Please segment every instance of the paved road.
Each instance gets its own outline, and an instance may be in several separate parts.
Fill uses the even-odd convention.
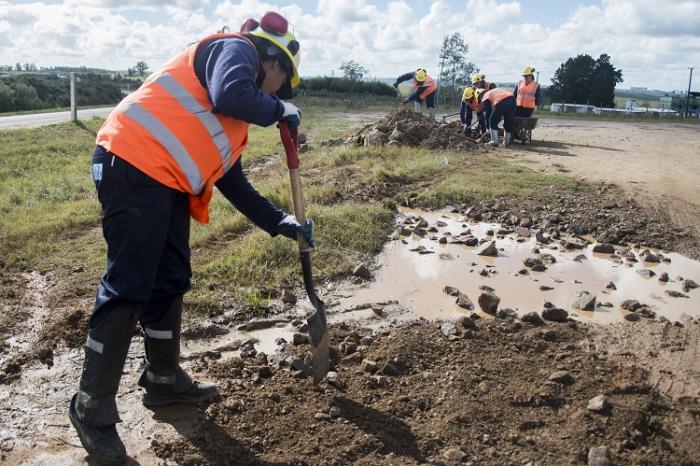
[[[57,123],[70,120],[70,111],[61,112],[41,113],[20,115],[0,117],[0,129],[19,128],[28,128]],[[102,108],[78,109],[78,119],[88,119],[96,116],[105,117],[109,114],[114,107],[104,107]]]

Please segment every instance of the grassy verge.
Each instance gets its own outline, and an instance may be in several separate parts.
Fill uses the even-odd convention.
[[[323,106],[312,100],[299,103],[304,110],[304,127],[311,150],[303,154],[302,176],[309,217],[315,221],[318,244],[313,261],[319,280],[332,280],[350,273],[353,266],[376,255],[393,225],[393,207],[409,197],[414,205],[433,208],[502,196],[537,196],[544,186],[573,186],[575,182],[563,176],[545,175],[531,170],[507,154],[437,152],[405,147],[321,147],[320,141],[349,134],[390,107],[377,103],[353,113],[333,102]],[[90,155],[99,118],[78,125],[67,123],[33,129],[0,131],[0,280],[0,302],[8,308],[21,308],[22,292],[21,272],[28,269],[51,273],[57,284],[49,293],[48,303],[59,315],[77,309],[89,314],[97,281],[105,266],[105,249],[99,222],[99,208],[90,176]],[[195,224],[192,229],[193,269],[193,291],[186,296],[189,315],[216,314],[225,309],[240,308],[255,312],[283,285],[301,283],[294,243],[286,238],[273,238],[257,229],[217,194],[211,206],[211,223],[205,226]],[[290,209],[288,176],[276,128],[251,127],[249,145],[243,160],[252,184],[281,207]],[[8,312],[0,323],[0,334],[11,331],[13,314]]]

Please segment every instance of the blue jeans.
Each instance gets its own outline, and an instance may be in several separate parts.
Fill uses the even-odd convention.
[[[129,304],[141,311],[141,322],[145,324],[159,320],[168,309],[171,302],[189,289],[191,273],[189,239],[190,220],[187,194],[170,188],[148,176],[121,158],[97,146],[93,154],[93,176],[102,208],[102,228],[107,247],[107,270],[101,279],[96,298],[95,308],[90,320],[90,328],[94,328],[115,305]]]

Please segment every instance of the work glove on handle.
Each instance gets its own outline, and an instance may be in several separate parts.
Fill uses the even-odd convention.
[[[410,97],[407,97],[403,99],[402,103],[405,104],[409,103],[410,101]]]
[[[313,235],[313,222],[308,219],[304,222],[304,225],[299,224],[297,220],[291,215],[287,214],[276,227],[276,232],[291,239],[296,239],[298,233],[302,234],[306,242],[311,248],[315,248],[315,243]]]
[[[280,121],[287,122],[290,128],[294,128],[299,126],[301,121],[301,111],[298,107],[293,104],[289,102],[282,101],[284,108],[283,116]]]

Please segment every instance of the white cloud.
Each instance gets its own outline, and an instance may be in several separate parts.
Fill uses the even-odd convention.
[[[492,80],[515,81],[524,65],[532,65],[543,72],[539,80],[547,82],[556,68],[569,57],[584,53],[596,56],[608,52],[617,68],[622,68],[626,85],[638,85],[668,89],[683,88],[687,81],[686,66],[700,65],[700,4],[696,1],[672,0],[662,4],[649,0],[601,0],[600,4],[578,8],[558,25],[551,27],[523,21],[520,1],[466,0],[459,9],[443,0],[434,0],[422,18],[415,14],[408,0],[393,0],[381,6],[366,0],[318,0],[314,7],[304,9],[293,2],[280,7],[266,0],[65,0],[61,3],[14,4],[0,1],[0,57],[4,64],[32,61],[40,65],[81,65],[123,69],[145,59],[154,69],[194,40],[228,25],[234,32],[245,19],[274,9],[287,17],[302,46],[302,75],[319,75],[337,72],[341,62],[353,59],[369,69],[372,76],[391,77],[421,66],[434,75],[438,73],[438,51],[443,36],[456,32],[462,33],[470,47],[470,57]]]

